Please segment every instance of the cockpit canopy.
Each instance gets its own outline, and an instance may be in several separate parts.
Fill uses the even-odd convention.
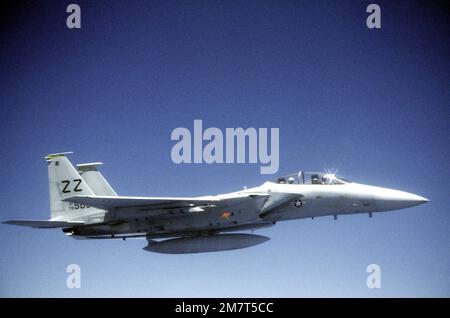
[[[333,173],[321,172],[308,172],[300,171],[297,173],[290,174],[283,176],[279,177],[275,182],[281,184],[307,184],[328,185],[336,185],[350,183],[350,181],[337,176]]]

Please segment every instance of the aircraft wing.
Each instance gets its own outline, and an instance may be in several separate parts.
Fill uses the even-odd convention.
[[[268,194],[257,194],[248,193],[224,198],[220,198],[211,196],[207,197],[192,198],[186,197],[137,197],[115,196],[75,196],[62,200],[80,204],[87,205],[101,209],[108,210],[113,208],[128,207],[136,207],[162,209],[181,208],[189,208],[199,206],[210,206],[222,204],[230,204],[243,201],[244,200],[251,200],[268,196]]]
[[[40,229],[49,228],[61,228],[77,226],[84,224],[84,222],[69,222],[59,221],[37,220],[9,220],[11,221],[6,221],[1,223],[7,224],[37,228],[42,228]]]

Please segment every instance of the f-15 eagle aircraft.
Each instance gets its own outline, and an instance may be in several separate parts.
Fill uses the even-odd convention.
[[[100,162],[81,164],[74,167],[66,156],[72,152],[50,154],[45,157],[48,167],[51,218],[47,220],[12,220],[4,223],[35,228],[61,228],[65,234],[77,238],[95,239],[112,238],[146,237],[148,244],[143,250],[155,252],[173,254],[221,251],[249,247],[268,241],[267,237],[253,234],[237,233],[230,233],[273,226],[279,221],[326,216],[334,216],[346,214],[373,213],[407,208],[428,202],[424,197],[401,191],[355,183],[338,177],[332,173],[308,173],[301,171],[297,173],[281,177],[273,182],[266,182],[260,186],[230,193],[211,196],[191,197],[140,197],[120,196],[116,193],[98,170]]]

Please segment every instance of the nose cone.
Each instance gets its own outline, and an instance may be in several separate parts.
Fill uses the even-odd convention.
[[[377,188],[375,195],[375,203],[379,211],[386,211],[407,208],[419,205],[424,203],[429,202],[429,200],[421,196],[406,192],[391,189],[381,188]]]

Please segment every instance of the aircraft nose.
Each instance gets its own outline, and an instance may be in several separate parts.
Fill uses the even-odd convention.
[[[424,203],[429,202],[429,200],[421,196],[407,192],[390,189],[379,188],[375,196],[376,203],[379,210],[384,211],[400,209],[407,208],[419,205]]]

